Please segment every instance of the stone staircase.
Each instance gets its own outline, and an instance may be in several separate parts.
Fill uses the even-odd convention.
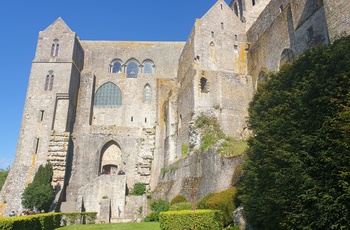
[[[51,164],[53,169],[53,175],[51,184],[55,190],[55,198],[53,204],[57,204],[60,199],[62,190],[64,187],[64,183],[66,167],[67,155],[68,148],[70,136],[70,132],[56,132],[54,131],[51,135],[49,146],[48,155],[48,160]],[[56,210],[56,205],[54,205],[49,209]]]

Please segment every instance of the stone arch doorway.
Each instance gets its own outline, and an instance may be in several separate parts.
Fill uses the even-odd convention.
[[[122,170],[123,170],[122,165],[122,152],[119,146],[116,142],[112,141],[106,143],[102,149],[101,152],[99,174],[104,174],[115,175]]]

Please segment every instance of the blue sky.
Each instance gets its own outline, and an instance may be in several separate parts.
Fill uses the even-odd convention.
[[[62,0],[58,1],[42,0],[3,0],[0,5],[0,42],[1,46],[0,53],[1,86],[0,95],[0,168],[5,168],[13,163],[22,116],[31,64],[35,54],[38,33],[46,28],[60,16],[72,30],[78,34],[82,40],[166,41],[186,41],[188,37],[196,18],[201,18],[217,0],[178,0],[174,1],[162,0],[104,0],[100,1],[92,0]],[[225,0],[228,4],[230,0]]]

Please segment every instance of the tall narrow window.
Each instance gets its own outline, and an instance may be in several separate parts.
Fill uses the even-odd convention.
[[[40,138],[39,140],[39,138],[35,138],[35,140],[34,153],[37,154],[38,153],[39,143]]]
[[[45,79],[45,83],[44,90],[47,91],[48,89],[50,78],[50,77],[48,74]]]
[[[39,115],[39,121],[43,121],[44,115],[44,110],[40,110]]]
[[[234,35],[234,40],[237,41],[238,41],[238,36],[236,35]]]
[[[56,57],[58,56],[59,48],[59,41],[58,39],[54,39],[53,42],[52,46],[51,47],[51,55],[52,57]]]
[[[234,53],[237,54],[238,54],[238,45],[234,45]]]
[[[252,4],[254,7],[255,3],[255,0],[252,0]]]
[[[224,29],[224,24],[225,23],[221,22],[221,29]]]
[[[291,64],[294,60],[294,54],[292,50],[290,49],[284,49],[281,54],[280,62],[280,66],[284,64],[284,63],[291,62]]]
[[[151,88],[149,84],[147,84],[144,88],[144,102],[146,103],[150,103],[151,101]]]
[[[94,106],[103,107],[110,107],[121,106],[122,104],[122,96],[121,91],[118,86],[114,84],[111,82],[107,82],[99,88],[96,92],[94,100]]]
[[[47,90],[52,91],[53,87],[54,77],[54,75],[52,75],[50,76],[50,80],[49,89]]]
[[[314,31],[312,26],[307,29],[308,41],[310,41],[314,39]]]
[[[126,69],[127,77],[128,78],[137,78],[139,69],[138,63],[134,60],[131,60],[127,65]]]
[[[51,70],[49,70],[49,72],[45,79],[45,83],[44,88],[45,91],[52,91],[53,87],[54,78],[53,71]]]
[[[211,37],[214,38],[214,33],[215,32],[211,31]]]
[[[208,83],[206,78],[205,77],[201,77],[200,81],[200,85],[201,93],[208,93],[209,91]]]
[[[111,73],[121,73],[122,71],[122,62],[120,60],[116,60],[112,62],[110,66],[111,67],[110,70]]]
[[[148,60],[149,61],[145,61],[143,64],[143,73],[146,74],[150,74],[154,73],[154,64],[153,62]]]

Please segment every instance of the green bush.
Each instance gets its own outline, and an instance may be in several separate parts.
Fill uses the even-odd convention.
[[[55,229],[59,227],[60,227],[61,213],[49,213],[47,214],[42,214],[25,216],[21,216],[5,218],[1,219],[0,224],[0,229],[5,230],[19,230],[23,229],[38,230],[48,230]]]
[[[174,211],[187,210],[191,210],[192,208],[192,204],[189,202],[178,202],[180,203],[176,203],[172,205],[171,204],[169,211]]]
[[[40,165],[37,171],[31,184],[28,185],[25,189],[22,196],[22,203],[25,208],[32,209],[35,207],[41,210],[49,211],[49,209],[53,201],[54,197],[54,193],[51,184],[52,177],[53,175],[53,171],[52,167],[50,163],[49,163],[44,166]]]
[[[196,207],[198,209],[208,209],[206,205],[206,203],[209,199],[215,195],[214,193],[210,193],[208,194],[204,197],[198,201],[197,200]]]
[[[146,189],[146,188],[145,184],[138,182],[140,183],[136,183],[134,186],[133,192],[130,194],[133,195],[140,196],[144,194]]]
[[[207,200],[206,204],[207,208],[211,209],[212,210],[221,210],[223,214],[224,222],[225,226],[229,225],[233,220],[232,214],[233,212],[236,208],[234,201],[237,193],[237,187],[233,187],[231,188],[221,192],[217,193],[209,199]]]
[[[181,211],[176,211],[162,212],[159,214],[160,228],[163,230],[181,230],[186,229],[190,230],[194,229],[199,230],[208,230],[206,229],[218,230],[223,229],[223,217],[221,212],[217,210],[198,210],[196,211],[185,210]]]
[[[164,212],[169,210],[170,206],[170,205],[169,201],[165,200],[158,199],[153,201],[152,202],[150,206],[150,207],[152,211],[149,215],[145,217],[144,221],[147,222],[157,222],[159,221],[159,217],[158,216],[160,212]]]
[[[180,194],[176,196],[170,201],[170,205],[171,205],[182,202],[186,202],[188,201],[186,197],[183,195]]]

